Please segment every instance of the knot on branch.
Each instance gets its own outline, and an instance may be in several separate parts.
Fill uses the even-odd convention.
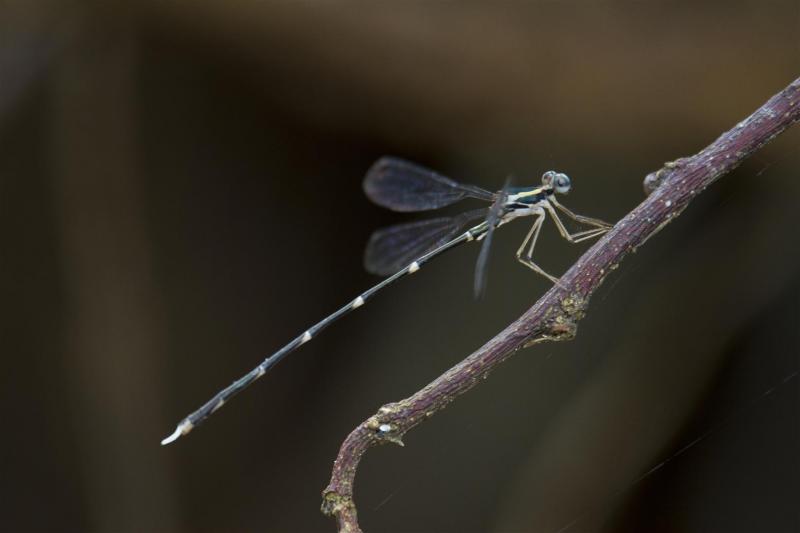
[[[550,341],[566,341],[571,340],[576,336],[578,323],[585,316],[585,311],[588,306],[588,299],[578,294],[571,294],[562,299],[557,306],[552,307],[547,313],[546,326],[545,330],[531,337],[524,345],[525,348],[541,342]]]
[[[685,163],[689,161],[689,158],[680,158],[676,160],[664,163],[663,167],[657,171],[649,174],[645,177],[643,184],[644,191],[646,195],[649,195],[657,189],[671,174],[682,167]]]
[[[371,433],[372,438],[381,443],[387,442],[401,446],[405,446],[402,440],[403,433],[398,424],[388,421],[383,420],[381,416],[396,412],[393,407],[397,404],[391,404],[382,407],[377,414],[372,416],[366,421],[365,426]]]
[[[361,533],[361,529],[358,525],[357,514],[354,502],[351,497],[341,495],[333,491],[329,491],[324,494],[321,510],[327,516],[332,516],[336,517],[339,527],[339,533]]]

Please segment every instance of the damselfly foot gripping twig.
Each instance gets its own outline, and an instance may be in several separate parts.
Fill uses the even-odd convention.
[[[425,168],[397,158],[383,157],[369,169],[364,182],[364,189],[368,197],[377,204],[395,211],[414,212],[442,208],[469,197],[492,203],[491,207],[469,211],[458,215],[405,223],[378,230],[370,238],[365,253],[365,266],[368,271],[388,277],[295,338],[248,373],[218,393],[201,407],[179,423],[173,434],[163,440],[161,444],[167,444],[186,434],[216,411],[232,397],[258,379],[287,355],[317,335],[330,324],[351,311],[360,307],[375,294],[404,276],[415,273],[421,266],[440,254],[462,243],[478,240],[483,242],[476,269],[475,280],[476,295],[483,291],[489,247],[494,229],[518,217],[533,216],[535,221],[516,254],[520,262],[555,283],[560,281],[545,271],[533,261],[533,253],[540,231],[547,216],[552,218],[560,234],[569,242],[576,243],[604,234],[611,226],[603,221],[575,214],[557,201],[556,194],[568,194],[572,183],[567,175],[551,171],[544,173],[541,186],[512,188],[507,185],[495,194],[476,186],[459,183]],[[577,223],[585,225],[590,229],[569,233],[560,217],[559,211]],[[479,219],[483,220],[460,234],[464,227]]]

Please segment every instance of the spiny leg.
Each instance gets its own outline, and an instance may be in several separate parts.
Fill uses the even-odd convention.
[[[608,232],[608,228],[596,228],[590,230],[582,231],[572,234],[573,240],[572,242],[577,243],[596,237]]]
[[[563,205],[559,203],[557,199],[553,195],[549,200],[556,208],[560,210],[569,217],[578,222],[594,226],[601,228],[610,229],[612,225],[601,220],[576,214]]]
[[[595,221],[602,224],[602,226],[597,228],[578,232],[571,234],[566,228],[552,205],[547,204],[545,207],[553,219],[560,234],[568,241],[572,243],[577,243],[600,235],[606,232],[611,227],[600,221]],[[586,217],[581,217],[593,221],[596,219],[590,219]]]
[[[534,222],[531,229],[523,241],[516,254],[517,259],[524,265],[530,268],[541,275],[545,277],[555,284],[560,284],[559,279],[546,272],[532,260],[532,254],[542,226],[546,214],[542,212]],[[529,242],[530,243],[528,251],[524,256],[522,254]]]

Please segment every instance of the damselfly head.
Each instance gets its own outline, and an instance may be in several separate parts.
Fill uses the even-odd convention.
[[[571,182],[569,177],[565,174],[552,171],[546,171],[542,177],[542,182],[545,187],[552,188],[556,193],[563,194],[567,194],[571,188]]]

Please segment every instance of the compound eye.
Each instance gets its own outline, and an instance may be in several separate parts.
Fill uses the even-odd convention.
[[[543,185],[548,186],[553,185],[555,179],[558,174],[554,171],[548,171],[544,173],[542,177],[542,181]]]
[[[554,186],[556,192],[563,194],[569,192],[571,187],[571,183],[570,179],[567,175],[563,174],[559,174],[555,177]]]

